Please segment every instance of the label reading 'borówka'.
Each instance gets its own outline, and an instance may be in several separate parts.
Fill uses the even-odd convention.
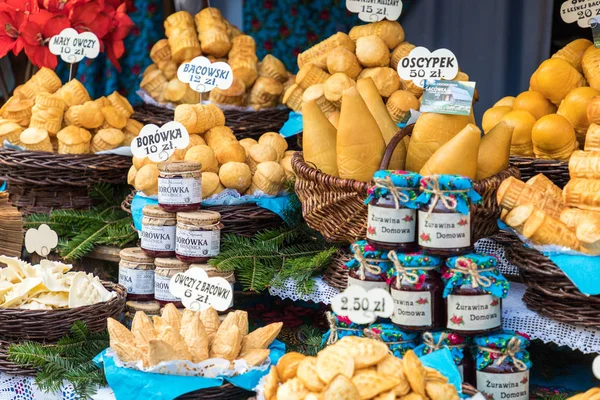
[[[200,179],[192,178],[158,178],[158,200],[159,204],[174,205],[179,205],[198,204],[202,202],[202,187]]]

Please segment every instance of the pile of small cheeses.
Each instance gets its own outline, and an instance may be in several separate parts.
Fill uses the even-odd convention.
[[[73,266],[47,260],[42,260],[39,265],[32,265],[16,258],[0,256],[0,263],[6,264],[5,268],[0,269],[0,308],[15,308],[31,310],[46,310],[72,308],[94,304],[107,301],[114,297],[115,293],[107,290],[96,276],[82,272],[69,272]]]
[[[143,127],[141,123],[131,118],[134,111],[126,98],[115,92],[108,96],[92,100],[84,86],[76,78],[63,85],[55,72],[47,68],[42,68],[25,83],[14,90],[14,95],[0,108],[0,146],[6,140],[12,144],[20,146],[27,150],[34,151],[57,152],[61,154],[89,154],[129,145]]]
[[[216,309],[209,308],[201,312],[194,312],[186,308],[182,314],[171,302],[164,308],[161,316],[153,316],[152,320],[142,311],[137,311],[133,320],[131,331],[112,318],[108,318],[108,329],[110,337],[110,347],[117,355],[120,361],[127,363],[142,361],[143,367],[154,367],[162,362],[175,361],[190,361],[196,364],[213,357],[230,361],[245,360],[248,367],[259,366],[266,361],[270,353],[268,348],[278,335],[283,325],[281,322],[271,324],[249,333],[247,311],[231,311],[221,323]]]
[[[511,145],[511,155],[544,159],[568,160],[575,150],[584,148],[587,136],[594,135],[596,142],[600,136],[600,51],[588,39],[577,39],[567,45],[541,64],[531,77],[529,90],[522,93],[515,97],[508,96],[500,100],[491,108],[486,111],[483,117],[483,128],[486,133],[499,122],[504,121],[514,127]]]
[[[207,199],[227,188],[235,190],[241,194],[253,195],[257,190],[269,195],[276,195],[281,191],[285,181],[294,178],[291,163],[292,151],[287,151],[288,145],[286,141],[279,133],[269,132],[262,135],[258,141],[248,138],[237,140],[231,129],[225,126],[225,115],[216,105],[178,105],[175,110],[175,121],[182,123],[190,135],[188,148],[176,150],[168,161],[193,161],[201,164],[202,178],[202,198]],[[158,165],[147,158],[133,157],[133,163],[128,176],[128,183],[149,196],[158,194]]]
[[[252,37],[245,35],[227,21],[216,8],[207,7],[193,17],[186,11],[180,11],[169,16],[164,23],[167,39],[160,40],[151,48],[150,57],[153,62],[144,72],[140,87],[159,103],[170,102],[176,104],[195,104],[200,102],[201,94],[194,91],[188,84],[177,79],[177,70],[180,65],[202,54],[212,62],[227,62],[231,67],[234,77],[232,86],[225,90],[216,88],[203,98],[217,104],[237,106],[247,105],[257,109],[269,108],[279,105],[284,91],[293,81],[288,83],[290,75],[281,61],[272,55],[267,55],[259,64],[256,52],[256,43]]]

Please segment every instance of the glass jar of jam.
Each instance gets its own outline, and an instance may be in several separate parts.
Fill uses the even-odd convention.
[[[521,334],[509,331],[487,336],[479,336],[474,339],[474,343],[477,347],[475,360],[476,374],[476,386],[479,391],[491,398],[498,399],[529,400],[529,371],[532,366],[529,354],[526,348],[529,344],[528,338]]]
[[[369,197],[365,201],[368,206],[367,242],[376,249],[405,251],[410,251],[416,249],[416,223],[418,206],[416,201],[419,188],[420,174],[403,171],[390,171],[382,170],[375,173],[373,178],[375,185],[368,190]]]
[[[455,175],[434,175],[421,178],[421,184],[422,192],[416,201],[419,205],[418,218],[418,245],[428,254],[445,257],[469,253],[474,249],[473,227],[471,219],[470,206],[481,202],[481,196],[472,189],[472,181],[467,177]]]
[[[379,288],[388,289],[387,276],[388,271],[393,265],[388,258],[388,252],[376,249],[364,240],[355,242],[351,246],[351,250],[354,255],[352,259],[345,264],[346,268],[349,270],[348,275],[348,286],[357,285],[362,287],[368,291],[375,288]]]
[[[442,278],[445,285],[444,292],[447,308],[447,329],[466,335],[475,335],[494,332],[502,327],[502,299],[508,295],[509,283],[498,270],[496,258],[483,254],[474,253],[461,256],[449,258],[442,270]]]
[[[219,277],[223,278],[229,282],[231,286],[232,293],[234,293],[234,289],[235,279],[234,271],[219,271],[216,267],[209,264],[191,264],[189,268],[200,268],[204,270],[209,278],[214,277]],[[234,303],[234,297],[232,297],[231,302],[228,308],[232,308]],[[227,309],[222,312],[219,313],[227,313]]]
[[[176,221],[176,214],[164,211],[162,208],[156,205],[147,205],[142,210],[143,215],[140,247],[149,257],[171,257],[175,255]]]
[[[421,253],[397,253],[393,250],[388,253],[389,259],[393,262],[394,268],[389,271],[390,279],[390,290],[394,303],[394,313],[391,318],[392,322],[401,329],[407,331],[419,331],[444,328],[446,321],[446,311],[443,296],[444,286],[440,275],[441,259]]]
[[[126,309],[124,321],[124,325],[131,329],[131,325],[136,313],[139,311],[143,311],[145,314],[151,318],[155,315],[160,317],[160,305],[155,301],[133,301],[131,300],[126,302]]]
[[[158,203],[165,211],[172,212],[185,212],[194,211],[200,208],[202,200],[202,176],[200,163],[187,161],[177,161],[175,162],[167,162],[158,164],[159,173],[158,184]]]
[[[171,294],[170,289],[170,281],[173,276],[178,273],[187,271],[189,265],[175,258],[157,258],[154,260],[155,268],[155,283],[154,298],[162,307],[168,303],[173,303],[176,307],[181,308],[183,307],[180,299]]]
[[[141,249],[137,248],[127,248],[120,251],[119,274],[118,283],[124,286],[127,290],[127,300],[146,301],[154,300],[154,258],[150,257]]]
[[[414,350],[417,346],[417,342],[420,334],[416,332],[406,332],[401,330],[393,324],[387,323],[374,323],[369,325],[369,327],[364,330],[364,336],[380,340],[386,343],[393,355],[401,359],[407,351]]]
[[[197,263],[206,263],[209,259],[218,255],[220,248],[220,232],[223,226],[220,221],[220,215],[218,212],[202,210],[203,211],[177,213],[177,224],[175,254],[177,258],[184,262],[192,264]]]
[[[346,316],[340,316],[332,312],[327,312],[326,314],[329,326],[329,329],[323,337],[323,341],[329,345],[336,343],[340,339],[347,336],[354,336],[363,337],[367,325],[354,323]]]
[[[422,343],[414,350],[418,357],[421,357],[439,350],[446,347],[450,352],[457,367],[462,381],[474,384],[474,362],[467,342],[467,338],[454,332],[441,331],[435,332],[424,332],[422,336]]]

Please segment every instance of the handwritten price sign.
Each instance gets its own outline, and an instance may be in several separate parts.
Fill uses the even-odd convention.
[[[403,5],[401,0],[346,0],[346,6],[349,11],[358,14],[359,19],[365,22],[374,22],[381,21],[386,18],[393,21],[397,20],[401,16]]]
[[[209,59],[205,57],[195,57],[192,61],[183,64],[178,68],[177,75],[178,79],[184,83],[188,83],[193,90],[201,93],[210,91],[217,87],[223,90],[229,89],[233,82],[233,73],[231,68],[227,63],[221,62],[211,63]]]
[[[333,312],[341,316],[346,316],[353,322],[359,324],[366,324],[374,322],[378,317],[385,318],[391,317],[393,313],[393,300],[390,294],[387,290],[380,288],[371,289],[367,292],[363,287],[356,285],[352,285],[333,298],[331,305]]]
[[[55,55],[60,56],[63,61],[73,64],[79,62],[85,57],[92,59],[97,57],[100,51],[100,43],[98,38],[93,32],[86,32],[78,33],[74,28],[66,28],[57,35],[50,38],[49,45],[50,52]]]
[[[594,18],[598,21],[600,18],[600,1],[596,0],[566,0],[561,6],[560,13],[562,18],[565,23],[570,23],[577,22],[580,27],[586,28],[591,26],[591,19]]]
[[[146,125],[142,128],[138,136],[131,142],[131,150],[134,156],[140,158],[148,157],[151,161],[156,162],[166,161],[174,153],[176,149],[185,149],[189,144],[189,135],[185,127],[180,122],[171,121],[161,127],[152,124]]]
[[[183,273],[178,273],[172,277],[169,284],[171,293],[176,297],[181,299],[183,305],[187,308],[193,311],[201,311],[210,307],[214,308],[218,311],[224,311],[228,309],[233,299],[233,293],[231,285],[226,279],[219,277],[208,277],[207,273],[201,268],[193,267]]]
[[[398,73],[403,80],[412,80],[415,85],[423,88],[426,80],[441,80],[439,79],[451,80],[455,78],[459,71],[457,59],[453,52],[447,49],[439,49],[433,52],[424,47],[415,47],[408,56],[400,60],[397,69]]]

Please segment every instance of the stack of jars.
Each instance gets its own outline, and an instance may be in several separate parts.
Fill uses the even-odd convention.
[[[202,177],[200,164],[195,162],[182,161],[159,164],[158,195],[158,205],[146,205],[142,211],[143,215],[140,248],[125,249],[120,253],[119,282],[128,289],[128,299],[138,301],[148,301],[155,300],[162,305],[170,302],[181,308],[181,301],[170,293],[169,284],[171,277],[192,267],[204,268],[209,276],[222,276],[233,284],[233,273],[221,273],[207,263],[209,259],[218,255],[220,248],[220,231],[223,227],[218,212],[200,209],[202,198]]]
[[[473,384],[475,373],[471,367],[463,365],[464,360],[472,360],[468,347],[472,339],[476,343],[495,337],[502,329],[502,299],[508,295],[509,284],[498,270],[496,257],[474,252],[473,228],[471,214],[472,205],[480,203],[482,198],[473,190],[470,178],[454,175],[436,175],[423,177],[418,174],[404,171],[378,171],[374,176],[375,185],[369,190],[367,237],[350,246],[355,257],[346,264],[349,271],[348,285],[360,285],[367,290],[377,287],[389,289],[394,302],[394,313],[390,321],[408,337],[415,332],[422,334],[424,346],[457,348],[455,362],[464,372],[464,378]],[[513,367],[513,356],[496,358]],[[508,378],[502,377],[499,383]]]

